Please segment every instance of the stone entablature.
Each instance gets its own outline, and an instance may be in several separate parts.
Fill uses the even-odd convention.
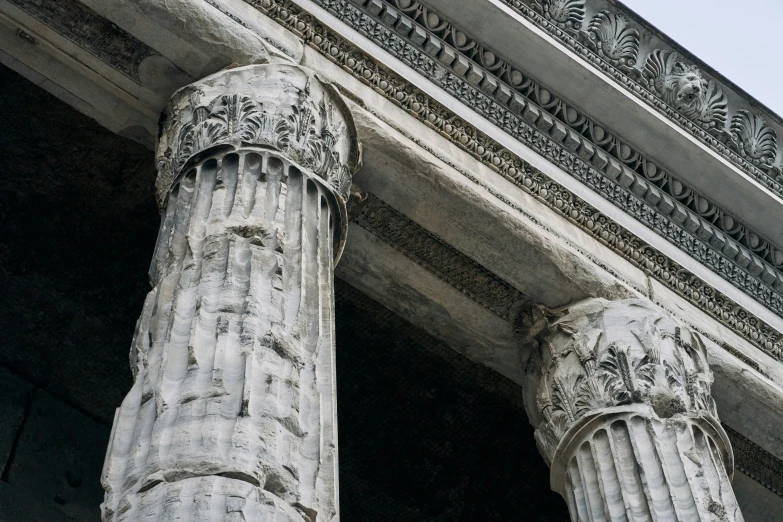
[[[355,7],[345,0],[316,0],[363,33],[446,89],[452,95],[552,161],[695,258],[777,313],[783,314],[783,252],[724,210],[587,117],[572,105],[561,100],[435,12],[412,0],[355,0],[374,21],[356,15]],[[394,39],[403,36],[413,47],[399,51]],[[415,55],[419,48],[429,57],[429,61]]]
[[[139,68],[145,59],[161,55],[149,46],[135,38],[129,33],[101,16],[77,0],[62,0],[55,2],[48,2],[44,0],[10,0],[8,1],[54,29],[77,44],[111,65],[134,82],[140,85]],[[35,37],[29,36],[27,42],[36,45]]]
[[[580,198],[538,171],[474,127],[456,116],[403,78],[384,68],[368,57],[359,49],[334,33],[321,32],[313,25],[304,24],[303,19],[309,21],[313,19],[296,4],[280,0],[245,0],[293,30],[303,35],[307,42],[315,46],[327,57],[348,69],[425,123],[441,133],[522,188],[541,197],[554,209],[633,263],[642,268],[669,288],[695,302],[702,309],[778,359],[783,351],[783,336],[775,329],[740,307],[659,251],[651,247]],[[384,3],[380,0],[374,0],[380,20],[376,20],[347,0],[315,0],[350,25],[361,28],[386,50],[410,64],[430,79],[438,79],[439,64],[421,51],[419,46],[405,40],[396,29],[400,14],[387,18],[388,28],[383,23]],[[524,135],[529,145],[557,164],[563,154],[569,154],[562,145],[541,144],[541,140],[553,142],[536,127],[529,125],[509,112],[520,125],[529,129]],[[608,179],[585,162],[578,160],[567,163],[569,174],[594,176],[592,186],[603,186]],[[478,112],[494,103],[485,94],[459,77],[451,75],[473,92],[479,102],[470,106]],[[747,284],[747,276],[733,277],[724,269],[719,271],[723,277],[741,287]],[[671,239],[670,233],[680,227],[674,225],[654,228]],[[692,247],[695,242],[691,239],[677,244]],[[603,190],[602,194],[614,194],[613,190]]]
[[[502,319],[511,320],[522,305],[530,298],[485,268],[413,222],[396,210],[371,194],[362,194],[359,203],[354,197],[349,208],[349,216],[352,221],[437,276],[437,277]]]
[[[543,132],[539,140],[553,140],[582,160],[588,168],[594,168],[635,196],[654,213],[666,215],[673,223],[705,243],[746,271],[779,290],[783,289],[783,277],[777,278],[774,271],[783,268],[783,252],[770,241],[670,172],[596,121],[581,113],[578,107],[559,98],[548,89],[499,56],[496,52],[447,20],[442,14],[416,1],[400,0],[380,0],[368,3],[357,0],[356,5],[364,5],[368,13],[378,10],[376,17],[443,65],[522,119],[524,123]],[[616,194],[603,194],[637,217],[639,210]],[[504,128],[509,124],[493,110],[476,110]],[[455,96],[468,103],[467,87],[453,88],[453,84],[446,84],[446,88]],[[359,26],[359,31],[374,35],[378,33]],[[401,59],[415,63],[411,58],[403,55]],[[433,81],[437,82],[441,79],[436,75]]]

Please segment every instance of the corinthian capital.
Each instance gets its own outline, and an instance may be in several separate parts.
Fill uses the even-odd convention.
[[[552,321],[537,321],[539,329],[527,338],[532,352],[527,369],[526,406],[539,449],[551,467],[551,486],[566,498],[574,520],[603,520],[606,513],[635,520],[709,521],[714,514],[721,520],[743,520],[729,483],[734,464],[731,447],[720,424],[710,390],[713,379],[704,344],[699,336],[647,301],[634,299],[611,302],[603,299],[590,299],[570,307]]]
[[[182,88],[174,94],[163,116],[156,158],[159,171],[157,184],[159,200],[163,201],[167,191],[186,167],[215,152],[224,152],[246,148],[270,149],[284,155],[301,169],[314,174],[330,185],[335,193],[343,202],[347,200],[351,177],[359,163],[359,150],[352,118],[342,99],[334,87],[311,71],[298,66],[277,64],[244,66],[222,71]]]

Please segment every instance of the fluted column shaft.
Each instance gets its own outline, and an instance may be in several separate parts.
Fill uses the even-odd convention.
[[[526,406],[542,454],[551,467],[551,488],[565,497],[573,522],[627,521],[632,522],[743,522],[732,488],[733,458],[729,441],[719,422],[710,390],[712,375],[707,363],[705,347],[698,335],[681,326],[650,303],[640,300],[609,301],[593,298],[565,309],[547,321],[533,320],[534,327],[527,341],[532,352],[527,371]]]
[[[116,415],[103,476],[106,498],[103,507],[103,521],[330,521],[337,516],[336,416],[334,370],[333,268],[345,235],[345,197],[359,157],[351,117],[335,91],[304,68],[282,65],[264,65],[227,70],[178,91],[168,109],[158,150],[159,186],[165,210],[151,270],[154,287],[146,299],[130,353],[135,382]]]

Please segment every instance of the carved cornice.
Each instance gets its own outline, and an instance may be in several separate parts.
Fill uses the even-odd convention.
[[[670,224],[688,233],[696,240],[699,250],[710,249],[764,284],[783,290],[783,275],[775,275],[783,266],[783,252],[752,229],[696,191],[596,121],[585,116],[578,108],[554,95],[551,91],[523,73],[488,47],[475,39],[431,9],[414,0],[381,0],[399,9],[399,13],[387,7],[375,17],[381,20],[395,18],[396,22],[387,22],[416,46],[417,39],[422,50],[482,92],[490,96],[505,110],[521,116],[520,125],[538,129],[545,134],[538,139],[547,142],[542,153],[546,154],[552,140],[585,162],[587,169],[595,168],[615,184],[634,196],[635,200],[615,194],[605,195],[646,223],[651,224],[651,215],[661,214],[669,219]],[[612,29],[622,34],[632,30],[623,25],[622,18],[615,19],[605,13],[597,18],[603,23],[591,24],[590,31],[597,32]],[[482,107],[473,100],[466,100],[463,92],[471,89],[463,84],[453,94],[481,112]],[[484,115],[508,131],[509,123],[492,111],[483,110]],[[653,212],[640,212],[635,201],[639,201]],[[769,299],[755,288],[753,293],[766,303]],[[659,231],[670,227],[653,222],[651,226]],[[713,268],[723,275],[728,269],[722,264]],[[369,12],[375,3],[364,3],[358,0]],[[465,62],[456,58],[460,54],[470,61]],[[704,258],[700,251],[695,251],[696,258]],[[361,25],[357,28],[363,32],[369,28]],[[526,143],[534,147],[542,143]],[[524,99],[515,98],[516,94],[522,95]],[[547,118],[545,112],[556,119]],[[750,126],[751,120],[743,116]]]
[[[12,4],[20,8],[58,33],[103,61],[136,83],[141,84],[139,76],[139,66],[147,57],[159,55],[156,51],[77,0],[7,0]]]
[[[746,227],[587,118],[496,56],[491,50],[471,39],[436,13],[411,0],[356,0],[351,2],[364,6],[362,10],[344,0],[316,0],[361,32],[444,88],[459,100],[550,160],[724,278],[778,314],[783,314],[783,274],[756,253],[777,261],[783,254]],[[406,6],[402,10],[416,19],[409,18],[383,2]],[[444,39],[431,32],[432,26]],[[555,120],[550,113],[564,121]],[[492,72],[486,66],[491,62]]]
[[[738,95],[728,100],[725,93],[736,90],[707,72],[705,67],[696,65],[697,60],[647,26],[639,18],[625,14],[619,4],[602,0],[555,0],[541,2],[537,0],[501,0],[507,5],[575,52],[586,61],[614,78],[617,83],[746,172],[769,189],[783,196],[783,179],[777,133],[768,122],[781,120],[773,114],[763,114],[757,108],[759,104],[751,98],[745,99]],[[559,4],[558,12],[569,11],[571,15],[566,24],[543,4]],[[653,48],[641,51],[640,42],[652,42]]]
[[[183,168],[210,151],[228,148],[237,149],[248,146],[268,148],[282,152],[291,160],[328,183],[344,203],[347,199],[352,175],[359,167],[359,149],[353,120],[339,93],[327,82],[301,66],[281,65],[250,66],[222,71],[181,89],[174,94],[163,115],[163,125],[156,158],[159,173],[157,182],[159,202],[163,200],[173,181],[183,173]]]
[[[321,22],[289,0],[244,0],[302,38],[309,45],[421,121],[527,192],[537,197],[555,211],[669,288],[692,303],[751,343],[777,359],[783,358],[783,335],[679,265],[629,232],[585,202],[473,127],[398,75],[379,64],[354,45],[328,30]],[[525,215],[530,214],[504,195],[488,186],[483,186],[493,195]],[[396,43],[402,51],[415,54],[412,46],[399,39]],[[481,182],[458,166],[452,165],[475,183]],[[599,266],[606,266],[599,260],[595,260]]]
[[[455,249],[435,235],[427,231],[373,195],[366,194],[353,221],[454,288],[501,318],[511,319],[514,312],[527,299],[525,295],[476,262]]]

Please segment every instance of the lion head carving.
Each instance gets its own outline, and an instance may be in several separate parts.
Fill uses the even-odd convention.
[[[699,70],[693,66],[687,66],[681,62],[676,62],[672,68],[670,73],[664,77],[664,101],[679,111],[691,116],[689,113],[698,113],[703,102],[703,98],[702,94],[706,92],[707,86],[707,82],[702,78]]]
[[[675,110],[704,127],[709,128],[721,128],[725,126],[727,110],[727,101],[725,96],[716,84],[702,77],[701,73],[696,66],[686,64],[679,60],[677,53],[672,51],[656,50],[647,57],[644,69],[644,75],[649,86],[660,96],[662,100]]]

